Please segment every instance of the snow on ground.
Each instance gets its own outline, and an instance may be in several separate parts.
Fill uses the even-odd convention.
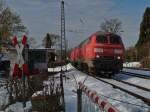
[[[144,71],[140,70],[132,69],[124,68],[123,70],[128,72],[139,73],[141,74],[150,76],[150,71],[146,71],[142,70]],[[131,67],[136,68],[140,68],[141,66],[140,62],[127,62],[123,64],[123,67],[130,67],[133,68]]]
[[[60,72],[61,70],[62,69],[64,71],[69,70],[73,69],[72,68],[71,64],[67,64],[66,66],[62,66],[62,67],[61,69],[61,66],[60,66],[53,68],[48,68],[48,72]]]
[[[8,93],[7,95],[7,90],[3,87],[1,87],[0,90],[0,110],[1,112],[1,107],[7,105],[9,100],[8,97],[9,99]],[[17,102],[17,103],[11,105],[7,108],[6,108],[5,112],[24,112],[23,108],[22,107],[22,103]],[[26,103],[27,105],[25,109],[26,110],[32,109],[31,108],[31,102],[28,102]],[[0,81],[1,79],[2,81],[6,79],[2,79],[1,77]]]
[[[119,82],[113,79],[109,79],[103,78],[103,80],[104,80],[118,86],[132,92],[144,97],[148,99],[150,99],[150,92],[142,90],[133,86],[128,85],[121,82]]]
[[[137,68],[141,67],[141,66],[140,62],[125,62],[124,64],[123,62],[123,67],[132,67]]]
[[[30,101],[26,102],[26,108],[23,108],[23,104],[19,102],[16,102],[16,103],[9,106],[5,111],[6,112],[29,112],[27,111],[31,110],[32,106]]]
[[[67,67],[69,71],[65,73],[65,74],[67,78],[64,78],[64,88],[65,100],[66,112],[76,112],[77,110],[77,94],[74,92],[72,91],[76,91],[78,86],[77,83],[77,82],[81,81],[82,82],[86,81],[85,82],[84,84],[90,88],[91,90],[95,90],[102,99],[107,99],[108,101],[109,102],[119,110],[122,112],[149,112],[150,110],[150,106],[147,105],[142,101],[118,89],[114,89],[111,85],[106,84],[90,76],[86,76],[88,75],[77,70],[70,64],[68,64]],[[21,103],[18,102],[14,104],[10,106],[6,109],[6,112],[11,112],[9,111],[18,112],[23,112],[22,103]],[[134,78],[130,77],[122,76],[122,79],[128,81],[139,83],[142,85],[146,86],[145,81],[140,79],[141,78]],[[1,88],[0,91],[0,104],[1,106],[8,97],[7,95],[6,97],[6,90],[3,88]],[[30,109],[31,107],[31,102],[28,102],[27,104],[27,108]],[[44,82],[44,84],[48,84],[48,82]],[[41,92],[34,94],[42,94]],[[119,74],[115,77],[118,77],[119,79]],[[58,74],[55,76],[59,76],[59,72]],[[136,104],[136,105],[132,105],[132,104]],[[139,106],[135,106],[137,105],[141,105]],[[84,98],[83,101],[85,101]],[[149,86],[148,84],[147,86]],[[108,97],[110,98],[107,98]],[[145,108],[146,107],[148,108]]]
[[[123,71],[132,72],[133,73],[137,73],[145,75],[150,76],[150,71],[138,70],[134,69],[130,69],[124,68]]]
[[[111,88],[113,87],[100,81],[90,76],[87,77],[87,75],[75,69],[72,69],[72,70],[66,73],[66,76],[70,78],[69,80],[65,81],[64,82],[65,99],[66,105],[66,112],[76,112],[76,106],[77,108],[76,101],[76,93],[72,92],[72,90],[76,90],[77,85],[76,82],[76,81],[79,82],[79,81],[83,82],[85,79],[86,77],[88,79],[85,81],[85,85],[94,90],[99,94],[99,96],[104,98],[109,97],[111,97],[108,99],[107,98],[108,102],[109,102],[113,105],[119,110],[123,112],[146,112],[150,111],[150,107],[145,104],[144,103],[144,102],[139,99],[136,98],[124,92],[117,89]],[[141,107],[129,104],[127,104],[130,103],[143,106],[148,107],[148,108]],[[125,102],[129,102],[127,103],[124,103],[117,101],[118,100]],[[112,99],[110,99],[110,98],[114,98]],[[112,100],[115,99],[117,99],[116,100]],[[105,97],[103,96],[107,96]]]
[[[136,77],[126,75],[122,74],[118,73],[120,74],[116,74],[114,78],[125,81],[126,82],[127,82],[141,86],[146,88],[150,89],[150,80],[146,79],[144,79]]]
[[[10,60],[9,58],[9,54],[7,53],[0,53],[0,57],[2,57],[1,60],[1,61],[5,61]]]
[[[6,89],[3,87],[1,87],[0,90],[0,110],[1,108],[1,107],[7,104],[8,104],[8,95]],[[4,80],[2,79],[0,79],[0,80]]]

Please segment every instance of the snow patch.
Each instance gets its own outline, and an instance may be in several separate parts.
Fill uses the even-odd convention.
[[[141,63],[139,62],[125,62],[124,64],[123,62],[123,67],[127,67],[140,68],[141,67]]]
[[[69,64],[62,66],[63,67],[59,66],[54,68],[48,68],[48,72],[60,72],[62,67],[63,72],[64,71],[74,69],[74,68],[69,62]]]
[[[14,104],[9,106],[5,111],[6,112],[27,112],[31,110],[32,106],[30,101],[28,101],[27,103],[26,101],[26,106],[27,107],[23,108],[23,104],[19,102],[17,102]]]
[[[107,99],[109,103],[110,103],[114,106],[119,110],[122,112],[149,112],[150,108],[148,105],[147,105],[141,100],[130,95],[129,94],[122,91],[118,89],[114,89],[112,86],[102,82],[90,76],[87,77],[87,74],[81,72],[75,69],[65,73],[65,75],[70,78],[66,81],[64,81],[64,90],[65,96],[66,108],[66,112],[76,112],[77,110],[77,94],[72,90],[76,91],[77,86],[77,82],[81,81],[82,82],[92,90],[96,91],[98,95],[102,98],[103,98]],[[136,106],[136,105],[140,105],[141,106]],[[85,103],[89,103],[91,102],[87,102]],[[89,105],[91,105],[90,103]],[[85,80],[86,79],[88,80]],[[84,99],[83,100],[84,102]]]

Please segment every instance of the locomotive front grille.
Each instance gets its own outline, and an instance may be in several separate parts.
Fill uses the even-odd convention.
[[[114,60],[114,57],[112,56],[101,56],[103,57],[99,57],[102,58],[104,60]]]
[[[104,57],[95,58],[97,59],[93,60],[93,64],[96,69],[101,70],[108,71],[118,69],[119,65],[121,68],[121,62],[122,64],[121,60],[118,60],[116,59],[112,56],[102,56]]]

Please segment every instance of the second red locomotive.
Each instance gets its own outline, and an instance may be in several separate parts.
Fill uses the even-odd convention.
[[[117,35],[112,33],[98,31],[90,36],[89,38],[85,40],[77,47],[72,50],[70,55],[70,59],[73,63],[74,65],[79,67],[80,68],[89,72],[93,72],[98,74],[98,75],[107,73],[110,76],[114,74],[119,72],[123,68],[124,52],[124,46],[120,36]]]

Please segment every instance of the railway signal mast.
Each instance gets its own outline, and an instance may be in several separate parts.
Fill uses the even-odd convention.
[[[62,0],[61,3],[61,62],[63,59],[66,63],[66,39],[65,26],[65,16],[64,5],[64,1]],[[62,67],[61,70],[62,72]]]
[[[65,62],[66,64],[66,45],[65,30],[65,18],[64,5],[64,1],[62,0],[61,3],[61,65],[64,59]],[[62,102],[63,110],[61,111],[65,111],[65,104],[64,95],[63,80],[63,75],[62,64],[61,66],[60,79],[60,83],[62,98]]]

